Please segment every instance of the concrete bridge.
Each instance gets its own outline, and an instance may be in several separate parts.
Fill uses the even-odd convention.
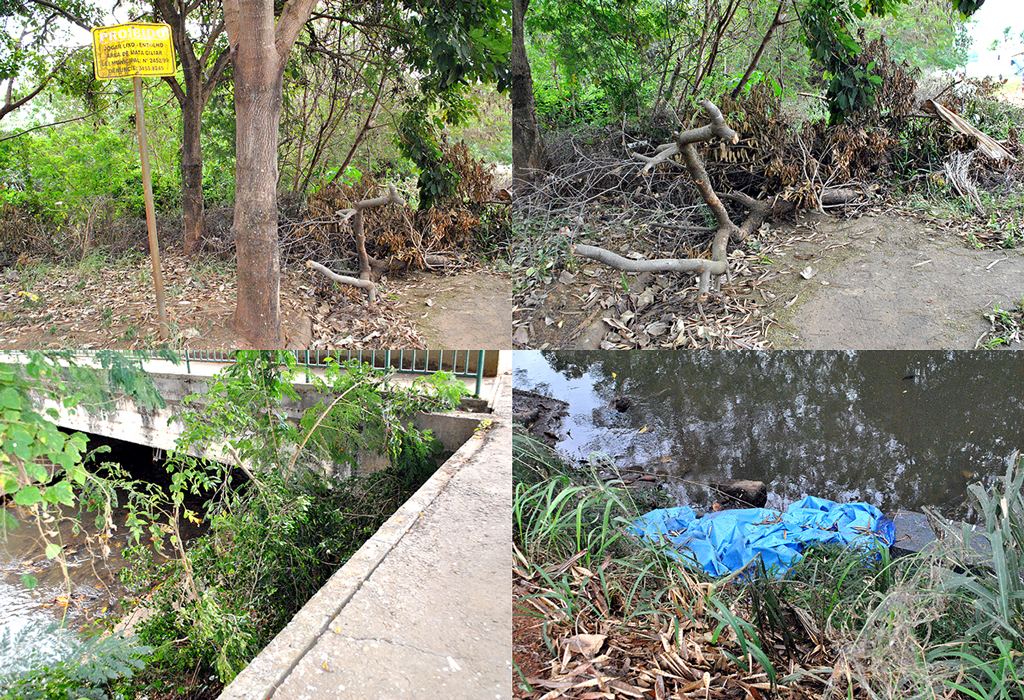
[[[512,697],[511,610],[511,373],[510,352],[494,358],[494,376],[482,380],[466,377],[475,385],[478,401],[470,411],[419,415],[415,421],[420,429],[431,428],[454,454],[347,562],[222,693],[221,700],[328,698],[401,700],[438,697],[452,700],[505,699]],[[183,396],[203,391],[205,378],[194,366],[184,375],[176,367],[147,366],[169,407],[148,412],[124,397],[108,413],[60,412],[62,426],[168,450],[182,429],[173,412]],[[305,404],[317,401],[311,386],[298,384],[301,401],[287,409],[297,416]]]
[[[189,358],[187,362],[175,364],[162,360],[146,360],[143,365],[166,404],[164,408],[146,408],[125,395],[115,396],[112,405],[102,409],[79,406],[69,410],[60,403],[36,394],[42,409],[56,411],[56,423],[62,428],[117,439],[166,451],[173,450],[185,426],[178,417],[183,399],[188,396],[206,394],[208,381],[214,374],[230,364],[225,358],[215,357],[208,359]],[[484,409],[488,403],[478,395],[499,371],[499,352],[465,353],[460,357],[448,351],[444,354],[395,358],[400,365],[414,371],[398,372],[391,379],[394,386],[408,385],[434,369],[459,370],[459,378],[475,396],[462,401],[464,412],[472,413]],[[455,413],[418,414],[412,421],[418,430],[430,430],[449,452],[457,450],[470,435],[478,421]],[[321,395],[310,381],[310,374],[323,374],[322,357],[315,357],[312,366],[307,361],[293,386],[300,400],[285,399],[282,405],[288,417],[296,421],[311,407],[321,400],[327,405],[333,397]],[[386,458],[370,451],[357,455],[361,473],[370,473],[388,465]],[[233,457],[216,444],[194,455],[233,464]],[[375,353],[365,359],[380,366],[389,362],[389,356]],[[329,472],[340,479],[351,475],[330,465],[324,465]],[[0,362],[19,362],[24,356],[0,356]],[[76,362],[89,367],[89,358]],[[501,358],[502,367],[508,358]]]

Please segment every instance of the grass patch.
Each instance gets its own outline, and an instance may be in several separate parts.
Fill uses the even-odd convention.
[[[975,349],[983,348],[988,349],[1003,347],[1022,342],[1024,338],[1024,297],[1010,310],[1002,309],[997,301],[991,313],[982,314],[991,325],[990,329],[980,336],[976,342]]]
[[[1024,693],[1024,461],[1016,459],[1000,482],[987,489],[976,483],[969,491],[985,521],[978,536],[935,517],[946,535],[923,553],[893,560],[885,548],[869,551],[837,547],[813,547],[782,579],[756,565],[752,571],[711,582],[704,574],[685,569],[656,545],[636,542],[627,527],[640,510],[629,492],[561,464],[554,453],[523,435],[513,442],[513,580],[514,616],[534,621],[517,625],[513,643],[518,697],[534,700],[557,688],[567,697],[584,697],[586,679],[597,673],[627,696],[655,688],[655,697],[911,698],[952,700],[956,698],[1020,700]],[[980,536],[983,547],[971,545]]]

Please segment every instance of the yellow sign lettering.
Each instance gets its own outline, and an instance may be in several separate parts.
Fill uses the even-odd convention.
[[[99,80],[121,78],[173,76],[176,72],[176,62],[170,28],[168,24],[153,24],[134,23],[107,27],[99,27],[92,29],[95,76]]]

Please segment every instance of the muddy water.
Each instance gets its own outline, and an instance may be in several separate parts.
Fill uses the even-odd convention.
[[[0,677],[12,667],[31,659],[26,650],[39,649],[45,655],[60,655],[62,649],[73,643],[73,635],[60,642],[53,628],[55,622],[74,632],[98,629],[119,619],[125,613],[125,604],[133,594],[120,582],[119,571],[127,564],[122,553],[131,545],[129,532],[124,525],[127,512],[123,509],[114,509],[112,520],[116,527],[108,539],[101,539],[95,513],[80,514],[70,509],[64,510],[59,523],[50,523],[46,526],[59,532],[53,541],[61,543],[66,572],[57,560],[48,560],[35,518],[22,509],[7,505],[7,512],[19,522],[18,526],[0,534]],[[112,449],[98,459],[120,463],[136,477],[156,484],[167,478],[160,453],[155,453],[151,448],[92,436],[89,445],[90,451],[104,444]],[[39,580],[33,589],[27,589],[22,580],[26,574]],[[196,535],[195,527],[184,532],[186,539]],[[103,542],[110,548],[107,557],[101,551]],[[76,533],[75,520],[82,524]]]
[[[117,532],[106,541],[111,550],[106,559],[102,556],[98,534],[90,516],[86,517],[87,527],[75,535],[70,522],[62,522],[58,528],[60,535],[54,540],[64,544],[62,554],[67,570],[66,578],[58,559],[48,560],[45,555],[45,545],[31,516],[17,508],[8,508],[9,512],[19,521],[18,527],[8,530],[5,538],[0,539],[0,625],[20,629],[30,624],[63,621],[76,628],[82,628],[107,614],[119,614],[126,592],[116,574],[124,563],[121,553],[127,541],[127,532]],[[23,575],[31,575],[39,581],[31,591],[22,584]],[[64,515],[70,517],[73,513],[66,511]]]
[[[935,505],[950,517],[969,517],[966,485],[979,481],[987,485],[1004,472],[1014,448],[1024,449],[1024,355],[1013,353],[924,352],[782,352],[760,353],[690,352],[515,352],[515,387],[545,393],[570,403],[559,448],[572,459],[585,459],[593,451],[603,451],[621,467],[638,468],[658,474],[662,483],[679,501],[708,504],[707,481],[723,477],[764,480],[769,486],[769,506],[778,508],[805,495],[872,503],[887,512]],[[621,413],[608,405],[615,395],[631,399],[629,410]]]

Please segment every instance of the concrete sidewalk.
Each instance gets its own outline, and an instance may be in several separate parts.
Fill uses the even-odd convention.
[[[435,698],[450,700],[510,699],[512,695],[511,618],[511,375],[500,376],[489,418],[494,423],[476,433],[330,580],[268,647],[223,692],[221,700],[312,700],[335,698],[350,700],[391,700]]]

